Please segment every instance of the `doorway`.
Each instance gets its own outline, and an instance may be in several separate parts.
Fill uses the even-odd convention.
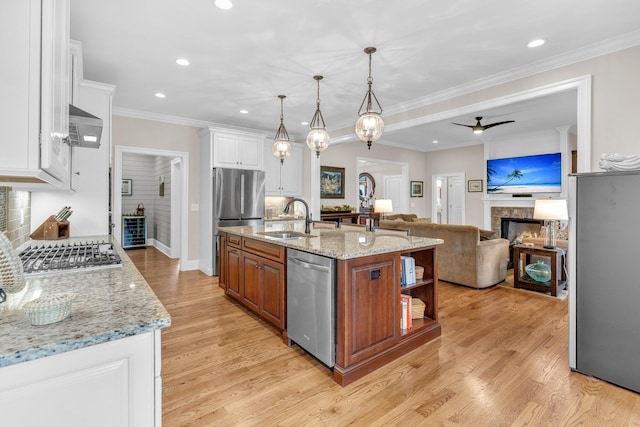
[[[393,213],[408,213],[407,187],[409,189],[408,176],[408,164],[403,162],[395,162],[377,159],[357,157],[356,162],[356,167],[358,180],[361,173],[367,173],[375,179],[376,184],[375,189],[375,193],[373,193],[371,203],[373,203],[373,199],[388,199],[392,200]],[[359,189],[360,182],[358,181],[355,185]]]
[[[465,180],[465,173],[449,173],[432,175],[432,222],[440,224],[465,224],[466,219],[465,214],[465,190],[464,186]]]
[[[116,146],[114,161],[114,181],[113,204],[114,238],[120,242],[121,237],[122,199],[119,189],[122,177],[123,154],[128,153],[156,157],[170,157],[171,191],[170,210],[171,214],[170,235],[171,246],[165,251],[166,255],[175,258],[180,258],[180,271],[188,270],[188,196],[188,185],[189,157],[187,152],[151,149],[135,147]]]

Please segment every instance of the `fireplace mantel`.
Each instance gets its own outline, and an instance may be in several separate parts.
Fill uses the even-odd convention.
[[[484,229],[493,229],[499,232],[499,225],[496,229],[495,224],[492,220],[492,207],[523,208],[529,208],[533,209],[535,204],[535,197],[492,197],[482,199],[483,207]],[[524,217],[528,217],[532,218],[532,211],[530,216],[521,216]]]

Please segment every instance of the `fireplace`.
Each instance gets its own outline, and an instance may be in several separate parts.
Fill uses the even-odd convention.
[[[519,218],[503,217],[501,219],[500,230],[502,238],[509,240],[510,244],[509,247],[509,261],[508,268],[512,268],[513,264],[513,246],[519,242],[518,237],[525,233],[530,233],[534,237],[538,237],[540,233],[544,221],[530,218]]]

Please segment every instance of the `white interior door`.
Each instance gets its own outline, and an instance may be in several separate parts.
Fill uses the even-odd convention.
[[[448,224],[464,224],[465,219],[464,204],[464,177],[457,175],[448,178],[447,190],[448,208]]]
[[[465,175],[462,173],[451,173],[449,174],[438,174],[432,176],[432,221],[436,223],[445,224],[465,224]]]
[[[406,185],[402,175],[390,175],[384,177],[384,199],[388,199],[392,200],[393,213],[407,213],[406,200]]]

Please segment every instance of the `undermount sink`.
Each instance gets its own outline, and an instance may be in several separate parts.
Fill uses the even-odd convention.
[[[295,231],[267,231],[265,232],[258,232],[257,234],[263,235],[268,239],[275,239],[279,240],[290,239],[300,239],[308,237],[314,237],[316,236]]]

